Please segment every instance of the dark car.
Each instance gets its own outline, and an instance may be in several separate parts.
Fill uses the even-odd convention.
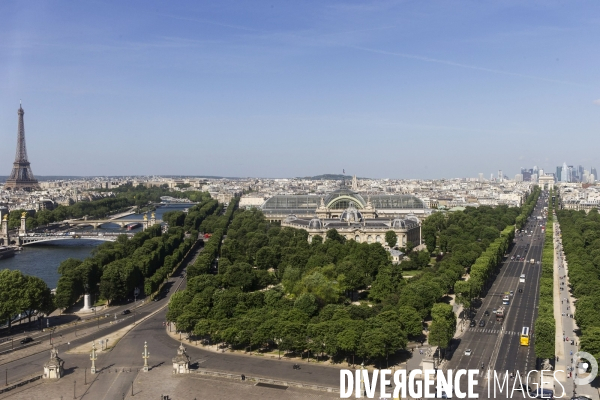
[[[538,388],[537,390],[529,393],[529,394],[531,398],[548,399],[553,399],[553,391],[548,389],[540,389]]]
[[[475,320],[471,320],[470,323],[470,327],[475,327],[476,325],[476,324]]]
[[[33,342],[33,338],[29,337],[27,337],[23,339],[19,342],[22,344],[26,344],[32,342]]]
[[[479,325],[480,327],[484,327],[485,326],[485,322],[482,318],[482,320],[480,320]]]
[[[490,314],[489,310],[485,310],[484,315],[485,316],[489,316]]]
[[[123,310],[122,315],[126,315],[131,313],[132,312],[128,309],[124,310],[124,312]]]

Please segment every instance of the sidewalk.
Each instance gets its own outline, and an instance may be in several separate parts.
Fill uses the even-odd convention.
[[[579,350],[579,338],[575,333],[578,328],[573,317],[575,313],[575,304],[576,299],[572,297],[569,289],[568,270],[568,265],[563,253],[559,225],[556,221],[554,223],[554,314],[556,325],[555,346],[556,356],[558,360],[555,364],[556,378],[563,386],[568,396],[575,395],[574,390],[578,394],[588,395],[595,400],[600,399],[597,390],[589,385],[574,387],[574,383],[575,371],[568,371],[573,367],[572,360],[572,356]],[[560,395],[560,386],[555,389],[555,395]]]

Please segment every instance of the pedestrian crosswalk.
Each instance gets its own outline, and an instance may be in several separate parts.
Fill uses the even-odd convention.
[[[474,331],[472,332],[491,334],[500,335],[498,334],[510,335],[514,335],[518,336],[522,332],[516,331],[505,331],[497,329],[492,329],[476,328],[471,330]],[[533,335],[534,334],[530,335],[533,336]]]

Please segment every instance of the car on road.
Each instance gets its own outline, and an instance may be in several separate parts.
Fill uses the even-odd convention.
[[[489,310],[485,310],[484,315],[485,316],[489,316],[490,314]]]
[[[33,342],[33,338],[29,337],[27,337],[23,339],[20,342],[20,344],[26,344],[32,342]]]
[[[464,353],[465,356],[470,356],[471,354],[471,349],[466,349]]]
[[[494,308],[492,311],[493,314],[496,314],[497,310],[497,308]]]
[[[475,320],[471,320],[470,323],[469,327],[470,325],[470,327],[474,327],[476,326],[476,322]]]
[[[123,310],[122,315],[126,315],[131,313],[132,312],[128,309],[124,310],[124,312]]]
[[[510,296],[513,296],[514,295],[514,291],[511,290],[510,292]]]
[[[548,389],[539,389],[538,387],[538,389],[534,391],[529,393],[530,398],[548,399],[552,399],[554,398],[553,393],[553,391]]]
[[[480,327],[484,327],[485,325],[485,320],[481,319],[483,320],[480,320],[479,325]]]

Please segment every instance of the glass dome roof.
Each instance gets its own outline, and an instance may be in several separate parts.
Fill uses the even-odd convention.
[[[355,207],[359,208],[363,208],[366,206],[366,202],[363,197],[359,194],[347,188],[341,188],[332,192],[326,197],[324,201],[328,208],[345,209],[349,207],[349,203],[353,202]]]

